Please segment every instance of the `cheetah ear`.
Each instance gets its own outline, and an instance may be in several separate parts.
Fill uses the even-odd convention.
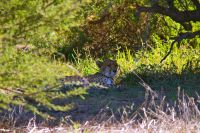
[[[96,61],[96,64],[100,69],[103,63],[102,61]]]

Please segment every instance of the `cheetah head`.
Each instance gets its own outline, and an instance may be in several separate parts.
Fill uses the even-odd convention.
[[[106,77],[113,78],[115,77],[119,69],[119,67],[116,61],[115,60],[107,59],[106,60],[102,61],[104,62],[98,61],[96,63],[100,70],[100,73],[106,76]]]

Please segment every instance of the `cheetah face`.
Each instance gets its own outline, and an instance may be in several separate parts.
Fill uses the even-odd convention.
[[[96,63],[97,65],[100,69],[100,73],[110,78],[114,78],[116,75],[119,69],[119,67],[116,61],[114,60],[107,59],[102,62],[98,61]]]

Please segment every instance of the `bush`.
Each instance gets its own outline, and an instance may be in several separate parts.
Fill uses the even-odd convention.
[[[73,92],[59,93],[59,89],[61,85],[58,80],[60,78],[75,73],[71,68],[67,67],[67,64],[64,64],[58,61],[52,60],[44,56],[42,57],[32,53],[27,53],[21,52],[17,50],[12,47],[9,47],[3,50],[0,57],[0,102],[1,100],[0,108],[9,109],[9,105],[13,104],[14,105],[21,105],[25,107],[25,108],[34,112],[41,115],[44,115],[44,113],[39,112],[38,107],[44,106],[51,109],[58,110],[66,110],[70,109],[71,105],[63,105],[59,106],[52,103],[53,100],[57,98],[66,98],[71,97],[75,95],[78,96],[86,93],[83,89],[78,91],[76,90]]]

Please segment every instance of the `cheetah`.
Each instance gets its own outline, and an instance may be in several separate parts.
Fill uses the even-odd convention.
[[[95,73],[95,74],[82,77],[80,76],[67,76],[61,80],[63,81],[61,82],[68,82],[73,83],[77,82],[81,83],[85,86],[87,86],[91,84],[91,83],[95,83],[100,85],[101,86],[105,88],[108,88],[114,86],[114,79],[116,76],[119,70],[119,67],[116,61],[115,60],[107,59],[102,62],[101,61],[97,61],[96,64],[98,66],[99,70],[99,72]]]

